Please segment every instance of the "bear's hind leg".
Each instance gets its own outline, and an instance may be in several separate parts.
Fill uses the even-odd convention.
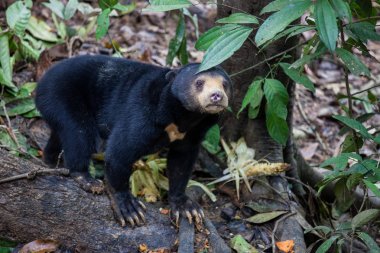
[[[69,169],[71,177],[79,184],[81,188],[88,192],[96,194],[101,194],[104,189],[103,183],[99,180],[92,178],[88,172],[91,156],[92,154],[96,152],[96,144],[98,136],[96,129],[89,126],[96,126],[93,124],[89,124],[86,126],[76,126],[73,124],[66,124],[72,127],[67,127],[60,132],[60,137],[64,152],[64,161],[65,167]]]
[[[46,164],[50,167],[54,168],[58,165],[60,161],[58,161],[60,155],[62,151],[62,147],[61,142],[59,136],[56,131],[52,130],[47,144],[44,149],[43,154],[43,159]]]

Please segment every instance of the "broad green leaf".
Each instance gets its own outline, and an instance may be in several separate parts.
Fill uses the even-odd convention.
[[[335,11],[338,15],[338,17],[342,19],[346,18],[350,21],[352,20],[352,16],[349,4],[346,1],[342,0],[332,0],[331,3]]]
[[[216,23],[224,23],[241,24],[257,24],[259,23],[256,17],[252,15],[244,13],[234,13],[227,17],[223,18],[216,21]]]
[[[4,146],[5,146],[11,150],[18,150],[18,148],[20,148],[24,151],[26,152],[27,150],[27,141],[26,137],[21,134],[17,131],[13,131],[19,145],[18,147],[17,144],[14,140],[14,139],[10,137],[8,132],[4,129],[0,128],[0,144]]]
[[[357,56],[354,55],[350,52],[342,48],[338,48],[336,51],[339,57],[352,74],[357,75],[364,75],[370,77],[371,74],[369,70],[360,60]]]
[[[351,2],[351,9],[353,9],[359,17],[360,18],[367,18],[371,16],[373,9],[371,0],[354,0],[349,2]]]
[[[118,3],[112,7],[112,8],[122,12],[122,14],[131,13],[132,11],[136,9],[136,5],[133,1],[133,3],[128,5],[123,5],[119,3]]]
[[[373,139],[373,138],[369,133],[362,123],[354,119],[349,118],[341,115],[334,115],[333,117],[352,129],[357,130],[357,132],[361,134],[364,138],[369,139]]]
[[[248,118],[251,119],[255,119],[258,115],[260,111],[260,106],[254,107],[250,104],[248,110]]]
[[[241,26],[233,24],[226,24],[228,25],[220,26],[216,26],[204,33],[200,36],[195,45],[195,48],[198,50],[203,51],[207,50],[210,46],[216,40],[226,32],[237,28]]]
[[[242,102],[242,105],[238,113],[238,115],[251,103],[254,108],[255,108],[260,105],[263,96],[262,85],[263,79],[259,79],[252,82],[248,89],[244,98]]]
[[[281,215],[287,213],[287,211],[271,211],[273,212],[264,213],[260,213],[250,217],[245,220],[252,223],[259,224],[264,223],[276,218]]]
[[[36,61],[38,60],[40,55],[40,51],[31,46],[31,45],[28,41],[24,40],[20,40],[19,49],[20,47],[20,52],[23,57],[23,58],[27,59],[31,59]]]
[[[188,64],[188,57],[189,57],[187,49],[187,41],[185,35],[182,41],[181,45],[177,53],[177,55],[182,65],[184,65]]]
[[[51,32],[52,28],[47,25],[47,23],[42,20],[37,20],[33,15],[30,19],[28,24],[26,28],[34,37],[48,42],[58,42],[58,39],[55,33]]]
[[[65,20],[72,18],[76,11],[78,7],[78,0],[69,0],[67,4],[64,9],[63,15]]]
[[[95,10],[90,4],[82,2],[79,2],[78,6],[77,7],[78,11],[82,13],[83,15],[87,16],[94,13]]]
[[[356,152],[356,150],[358,150],[362,147],[364,143],[362,139],[361,138],[357,138],[355,139],[352,133],[346,136],[344,141],[341,146],[342,152],[347,153],[352,152]]]
[[[279,81],[275,79],[265,79],[264,88],[264,93],[267,100],[267,104],[271,108],[266,108],[272,110],[273,108],[273,113],[277,115],[281,118],[285,120],[286,120],[287,114],[287,105],[289,98],[287,91],[284,85]]]
[[[112,9],[118,2],[118,0],[99,0],[98,3],[99,1],[99,6],[103,11],[107,9]]]
[[[369,222],[375,219],[379,216],[380,212],[380,210],[378,209],[368,209],[359,213],[355,216],[353,217],[352,222],[352,229],[354,230],[368,224],[368,222]]]
[[[336,48],[336,43],[338,36],[338,29],[335,12],[328,0],[318,0],[315,7],[316,25],[320,39],[331,52],[334,52]]]
[[[168,11],[177,9],[186,8],[192,5],[190,1],[186,0],[151,0],[149,1],[150,5],[146,8],[142,9],[143,12],[155,12]]]
[[[347,179],[345,178],[340,178],[336,183],[334,187],[334,193],[336,197],[335,207],[338,212],[339,210],[339,213],[343,213],[347,211],[352,205],[355,199],[354,200],[352,192],[349,188],[348,190],[346,183]]]
[[[361,182],[363,178],[363,174],[359,173],[354,173],[350,175],[347,179],[346,185],[348,189],[354,189],[354,187],[355,187]]]
[[[376,185],[371,182],[367,180],[363,179],[363,181],[368,188],[373,192],[373,194],[380,198],[380,190]]]
[[[7,8],[6,12],[6,16],[7,22],[10,28],[15,31],[15,32],[18,36],[22,36],[23,35],[29,20],[31,13],[30,9],[21,1],[17,1]]]
[[[266,126],[268,130],[269,134],[274,140],[283,145],[285,145],[289,135],[289,129],[286,120],[279,116],[276,112],[276,110],[267,103],[266,106]]]
[[[290,27],[279,33],[271,39],[266,42],[262,47],[263,48],[265,48],[274,41],[279,40],[279,39],[284,37],[287,36],[286,40],[287,39],[289,39],[291,37],[299,34],[306,31],[313,30],[315,29],[315,27],[309,26],[300,25],[298,26],[294,26]]]
[[[30,97],[27,98],[19,99],[15,101],[8,105],[7,103],[7,112],[8,116],[12,117],[14,116],[21,115],[28,112],[33,110],[35,107],[34,99]],[[0,115],[3,116],[5,115],[3,110],[1,107],[0,111]]]
[[[376,242],[371,236],[366,233],[362,232],[358,232],[358,237],[366,244],[369,249],[369,252],[367,253],[380,253],[380,248]]]
[[[239,235],[237,235],[233,237],[230,242],[230,247],[236,251],[238,253],[258,253],[259,251],[257,250],[244,239],[243,236]]]
[[[178,23],[175,36],[171,39],[169,43],[168,52],[166,60],[166,64],[169,65],[171,65],[175,57],[181,46],[183,40],[185,40],[185,26],[184,15],[181,13],[179,17],[180,17]]]
[[[340,170],[345,169],[348,163],[349,159],[354,159],[358,161],[362,161],[362,159],[359,154],[358,156],[356,153],[341,153],[341,154],[335,157],[330,158],[325,161],[319,166],[324,167],[335,165],[334,167],[336,170]]]
[[[380,144],[380,134],[378,135],[374,138],[374,142],[378,144]]]
[[[271,2],[267,5],[261,10],[260,15],[261,15],[265,13],[278,11],[286,7],[287,6],[295,3],[305,1],[303,0],[276,0]]]
[[[311,231],[316,230],[320,231],[325,235],[326,235],[332,232],[333,231],[332,228],[325,226],[318,226],[308,229],[307,228],[304,232],[305,234],[310,232]]]
[[[212,154],[215,154],[219,152],[220,150],[219,141],[220,143],[220,129],[218,125],[216,124],[207,131],[204,141],[202,142],[202,146],[209,152]]]
[[[12,91],[17,92],[17,88],[12,82],[12,67],[9,48],[9,42],[8,33],[4,33],[0,34],[0,49],[1,47],[0,54],[0,65],[1,63],[0,75],[2,80],[0,80],[3,84],[10,88]]]
[[[103,37],[107,34],[110,23],[109,15],[111,11],[111,10],[109,7],[108,9],[104,9],[100,14],[97,19],[96,38],[98,40]]]
[[[319,246],[317,250],[316,249],[316,253],[324,253],[328,251],[332,245],[339,237],[340,236],[333,236],[331,237]]]
[[[289,68],[296,68],[296,69],[308,63],[326,53],[327,49],[323,44],[320,44],[319,50],[317,49],[314,53],[310,54],[307,54],[295,61]]]
[[[314,85],[306,75],[302,74],[298,71],[289,67],[292,66],[288,63],[279,63],[279,64],[285,73],[286,74],[295,82],[303,85],[308,89],[313,92],[315,92],[315,88]]]
[[[312,1],[306,0],[300,2],[296,2],[293,4],[288,5],[279,11],[273,14],[265,20],[265,21],[260,27],[256,35],[255,40],[257,46],[263,45],[265,43],[269,40],[273,38],[276,34],[282,31],[292,22],[303,15],[310,6]]]
[[[61,1],[57,0],[51,0],[47,3],[41,3],[50,9],[53,13],[59,17],[59,18],[64,19],[64,14],[63,14],[65,7],[63,3]]]
[[[203,60],[199,68],[198,73],[204,71],[213,67],[221,63],[232,55],[236,51],[240,48],[251,33],[253,29],[245,26],[240,26],[235,29],[228,31],[215,40],[213,44],[208,48],[206,52]]]
[[[347,29],[349,29],[353,34],[357,36],[357,38],[364,42],[365,43],[368,41],[366,40],[380,41],[380,35],[376,32],[375,25],[371,23],[367,22],[359,22],[355,23],[352,23],[347,25]]]

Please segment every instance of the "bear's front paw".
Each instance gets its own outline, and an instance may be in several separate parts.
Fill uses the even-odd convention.
[[[171,214],[174,215],[176,225],[178,226],[179,224],[179,219],[180,215],[187,217],[187,218],[190,224],[193,220],[198,224],[202,223],[202,219],[203,220],[205,216],[203,211],[199,204],[188,197],[184,196],[179,199],[178,198],[170,200],[169,201],[171,210]]]
[[[106,183],[106,189],[111,201],[111,206],[114,212],[115,218],[120,224],[123,228],[126,224],[126,220],[133,228],[136,225],[140,226],[146,223],[144,212],[146,209],[145,205],[135,197],[128,191],[116,191],[111,187]]]
[[[70,175],[79,185],[82,189],[93,194],[102,194],[104,191],[104,185],[102,181],[97,179],[92,178],[86,171],[86,173],[82,172],[72,172],[74,173],[70,173]]]

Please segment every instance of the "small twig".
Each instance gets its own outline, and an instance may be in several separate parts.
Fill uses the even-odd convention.
[[[1,179],[0,180],[0,184],[18,180],[21,179],[34,179],[37,175],[46,174],[55,174],[62,175],[66,176],[69,175],[69,170],[67,169],[62,168],[58,169],[35,169],[31,171],[21,174],[14,176],[9,177]]]
[[[301,115],[301,116],[310,128],[316,137],[317,140],[321,146],[322,150],[327,154],[328,154],[328,150],[327,146],[319,134],[316,128],[311,122],[304,111],[300,103],[300,101],[299,96],[297,92],[295,92],[296,100],[295,102],[298,109]]]
[[[367,91],[372,89],[380,87],[380,84],[375,84],[377,85],[374,85],[370,87],[365,89],[351,94],[353,96],[354,96]]]
[[[296,214],[296,212],[293,212],[289,213],[283,216],[275,222],[275,224],[272,234],[271,238],[272,240],[272,252],[275,253],[276,251],[275,238],[275,234],[278,228],[279,223],[289,217]]]
[[[62,156],[64,152],[64,150],[62,150],[59,154],[57,159],[57,163],[56,164],[55,169],[58,169],[58,167],[62,158]]]
[[[364,207],[366,201],[368,197],[368,188],[366,187],[364,187],[364,193],[363,200],[359,209],[358,213],[360,213]]]
[[[17,147],[17,149],[20,149],[20,146],[16,136],[13,131],[11,122],[4,103],[3,102],[2,107],[3,111],[6,119],[7,120],[7,124],[5,123],[1,117],[0,118],[0,123],[6,125],[7,127],[7,131],[10,136],[15,143]]]
[[[254,65],[244,69],[235,73],[233,73],[229,76],[232,77],[238,75],[247,71],[255,68],[278,57],[283,55],[290,51],[291,51],[303,45],[306,42],[301,42],[303,43],[298,44],[283,51],[277,54],[262,61]]]

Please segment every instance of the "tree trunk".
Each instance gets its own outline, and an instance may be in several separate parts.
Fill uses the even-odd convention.
[[[268,64],[278,61],[278,58],[271,62],[263,64],[256,68],[242,73],[233,77],[234,91],[234,100],[232,106],[233,113],[228,114],[223,122],[222,129],[222,133],[226,140],[235,141],[241,137],[244,137],[247,145],[255,149],[256,155],[256,159],[264,158],[272,162],[284,162],[283,147],[270,137],[266,128],[265,118],[265,114],[262,109],[257,119],[252,120],[248,119],[247,109],[239,115],[239,119],[236,119],[236,112],[239,111],[243,99],[249,86],[256,77],[265,77],[269,72]],[[230,74],[232,74],[254,65],[295,45],[296,40],[280,41],[274,43],[260,52],[258,48],[248,39],[239,51],[238,51],[223,64],[223,68]],[[243,191],[243,201],[260,201],[260,199],[266,199],[281,198],[282,201],[286,200],[288,206],[297,205],[291,201],[288,192],[288,182],[277,176],[253,182],[252,193]],[[293,216],[289,216],[279,221],[275,235],[276,241],[295,240],[295,252],[305,252],[306,249],[303,236],[303,232],[301,227]],[[233,13],[243,11],[258,16],[263,7],[270,3],[270,0],[261,1],[255,0],[218,0],[218,19],[224,17],[228,16]],[[288,87],[288,90],[293,92],[292,84],[284,74],[282,73],[274,77],[279,80]],[[261,181],[267,181],[271,187],[266,186]],[[252,41],[255,37],[251,36]],[[295,51],[289,54],[295,54]],[[272,190],[275,189],[276,193]]]
[[[147,224],[138,228],[122,227],[115,222],[109,200],[106,195],[94,195],[83,191],[71,178],[53,175],[42,175],[30,180],[24,179],[0,184],[0,236],[19,242],[29,242],[38,239],[51,239],[56,240],[65,246],[74,249],[81,248],[80,252],[136,252],[139,245],[145,243],[150,249],[165,247],[170,249],[174,244],[178,233],[171,224],[168,217],[159,213],[158,208],[148,204],[148,209],[146,214]],[[16,157],[0,149],[1,164],[0,169],[0,179],[29,172],[38,169],[46,169],[30,162]]]

